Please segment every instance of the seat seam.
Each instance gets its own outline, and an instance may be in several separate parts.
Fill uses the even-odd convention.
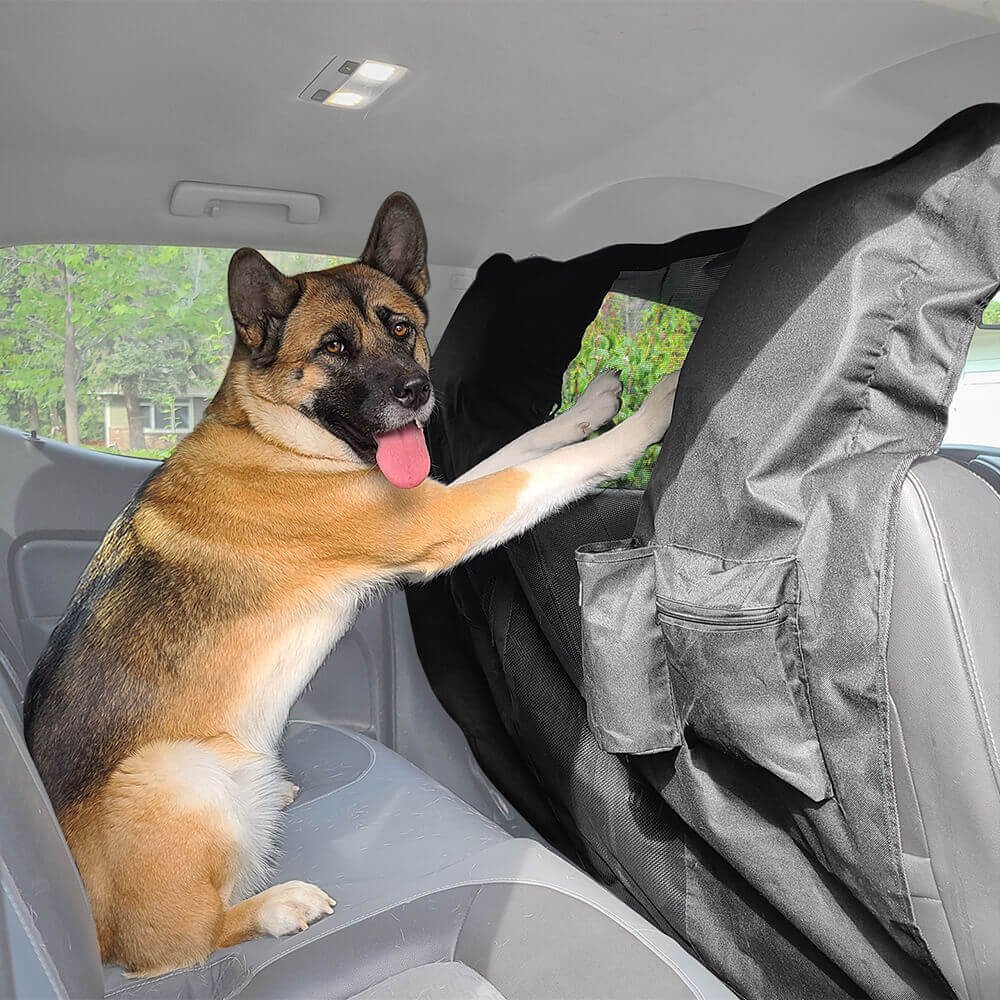
[[[479,885],[472,894],[457,930],[450,949],[451,957],[451,961],[458,961],[456,954],[457,947],[463,931],[466,925],[473,907],[486,885]]]
[[[4,894],[8,899],[45,975],[57,996],[68,997],[68,993],[40,935],[29,908],[25,903],[4,860],[0,856],[0,883],[3,887]]]
[[[0,652],[0,668],[8,679],[11,687],[16,696],[16,700],[23,700],[24,694],[23,685],[12,663],[7,656]],[[9,637],[0,623],[0,633],[10,642]]]
[[[906,889],[911,899],[926,899],[938,902],[941,906],[953,945],[957,954],[957,944],[947,910],[941,897],[940,885],[935,868],[933,858],[930,857],[931,851],[919,796],[913,776],[913,769],[906,743],[902,719],[889,692],[888,696],[899,723],[900,737],[900,749],[907,770],[907,774],[913,793],[914,800],[927,854],[925,859],[930,867],[935,886],[938,893],[937,897],[931,897],[912,892],[904,861],[901,868]],[[959,964],[964,984],[967,988],[964,971]],[[917,855],[909,855],[913,857],[920,857]]]
[[[923,817],[921,804],[916,789],[916,783],[913,778],[914,770],[906,744],[905,734],[903,731],[902,718],[900,714],[890,691],[888,697],[899,724],[900,736],[900,749],[907,771],[907,776],[912,788],[917,811],[917,816],[928,854],[927,860],[931,861],[929,856],[930,850],[927,835],[927,828]],[[890,728],[890,742],[891,740],[891,726]]]
[[[956,622],[963,654],[963,664],[966,668],[966,680],[970,685],[981,731],[981,736],[985,745],[998,796],[1000,796],[1000,758],[981,687],[963,614],[953,583],[953,578],[941,538],[940,529],[926,490],[917,477],[912,477],[916,492],[928,524],[945,585],[945,593],[951,610]]]
[[[287,725],[297,724],[298,725],[315,726],[328,729],[345,736],[356,742],[369,752],[369,760],[364,769],[350,781],[342,785],[329,789],[321,794],[302,802],[298,807],[292,805],[292,810],[303,809],[330,796],[343,791],[364,779],[376,764],[376,753],[369,745],[352,733],[340,727],[320,721],[310,720],[289,719]],[[281,766],[286,766],[283,761]]]

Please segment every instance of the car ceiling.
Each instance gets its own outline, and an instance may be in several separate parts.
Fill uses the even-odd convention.
[[[618,240],[663,240],[690,230],[745,222],[786,197],[824,178],[890,155],[963,106],[1000,97],[1000,2],[947,2],[816,0],[705,2],[491,2],[472,0],[201,2],[41,0],[0,4],[0,242],[152,242],[358,253],[379,200],[400,187],[414,195],[426,218],[434,263],[472,267],[493,249],[564,256]],[[313,225],[289,224],[282,211],[225,205],[217,217],[179,218],[169,214],[170,192],[181,179],[315,192],[322,200],[321,219]],[[296,98],[330,60],[376,58],[410,67],[403,82],[365,112],[325,109]]]

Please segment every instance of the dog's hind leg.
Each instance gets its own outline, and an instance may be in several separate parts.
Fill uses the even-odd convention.
[[[203,961],[212,950],[257,936],[289,934],[332,911],[333,901],[320,888],[300,882],[285,883],[231,905],[232,897],[266,876],[273,831],[285,790],[277,763],[249,753],[242,761],[224,747],[191,741],[149,743],[120,763],[99,794],[65,825],[94,912],[103,961],[123,966],[130,975],[156,975]]]
[[[524,464],[558,449],[584,440],[593,432],[602,428],[618,413],[621,403],[621,381],[618,373],[606,370],[595,377],[570,409],[520,436],[456,480],[456,484],[471,481],[504,469]]]

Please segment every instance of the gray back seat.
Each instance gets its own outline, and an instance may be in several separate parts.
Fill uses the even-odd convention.
[[[732,994],[676,943],[652,928],[606,891],[535,842],[513,838],[408,761],[374,740],[320,721],[289,723],[282,756],[301,792],[284,817],[282,852],[274,880],[301,879],[322,885],[339,901],[334,914],[289,938],[257,940],[213,954],[202,967],[148,980],[126,979],[118,969],[101,967],[91,914],[79,877],[21,736],[21,699],[30,668],[108,522],[152,468],[152,464],[39,441],[0,428],[0,559],[9,571],[0,575],[0,869],[3,887],[0,915],[0,999],[35,1000],[42,997],[199,998],[353,997],[365,989],[388,998],[419,985],[445,997],[524,998],[728,998]],[[385,636],[385,656],[395,655]]]
[[[21,736],[17,692],[0,669],[0,855],[3,898],[0,944],[0,995],[29,1000],[46,997],[198,998],[355,997],[409,997],[416,986],[445,998],[535,1000],[539,997],[638,1000],[645,998],[731,998],[732,994],[674,941],[659,933],[589,878],[534,842],[513,838],[392,751],[364,737],[321,723],[291,722],[282,756],[301,793],[286,815],[282,854],[275,880],[303,879],[323,885],[339,900],[334,914],[299,934],[279,939],[261,939],[214,953],[203,966],[147,980],[125,978],[119,969],[101,967],[94,928],[82,885]]]

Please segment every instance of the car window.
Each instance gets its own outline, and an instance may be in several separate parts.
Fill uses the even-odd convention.
[[[220,381],[232,349],[232,324],[227,305],[226,280],[231,250],[176,246],[38,245],[0,248],[0,423],[77,445],[145,457],[164,458],[200,418]],[[326,267],[352,259],[273,251],[266,256],[287,273]]]
[[[559,413],[568,409],[598,373],[611,367],[622,371],[623,398],[616,424],[635,412],[653,386],[665,375],[681,367],[701,320],[696,314],[674,307],[611,291],[604,299],[597,315],[584,333],[580,350],[565,371]],[[652,467],[659,452],[659,445],[653,445],[637,462],[628,475],[606,485],[610,487],[643,489],[648,483]]]
[[[986,307],[979,329],[974,333],[969,353],[949,413],[948,425],[944,440],[946,444],[981,446],[1000,449],[1000,295]]]

